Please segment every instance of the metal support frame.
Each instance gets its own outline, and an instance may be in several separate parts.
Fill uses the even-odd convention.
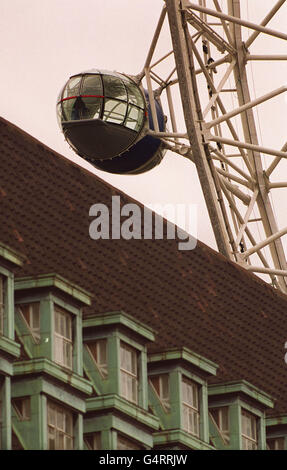
[[[278,229],[269,196],[269,190],[287,187],[287,182],[273,182],[268,180],[278,164],[287,158],[287,142],[278,150],[259,145],[253,112],[254,108],[287,91],[287,86],[283,86],[258,98],[251,99],[248,84],[246,65],[249,61],[287,60],[287,54],[253,54],[249,49],[260,33],[286,40],[287,34],[267,28],[268,23],[284,4],[285,0],[278,0],[259,25],[240,18],[240,0],[226,0],[227,12],[222,11],[218,0],[200,0],[191,4],[186,0],[166,0],[142,71],[137,77],[139,82],[145,79],[156,129],[147,133],[161,138],[166,148],[191,160],[196,166],[219,251],[249,270],[269,276],[273,285],[287,293],[287,265],[281,238],[286,232]],[[168,118],[172,130],[158,132],[152,81],[157,85],[156,96],[165,94]],[[165,54],[152,62],[165,18],[168,20],[172,43]],[[176,88],[180,94],[185,126],[183,130],[178,118],[178,98],[173,97]],[[261,154],[275,156],[268,168],[263,170]],[[242,26],[251,29],[252,33],[244,45],[241,34]],[[238,100],[238,106],[233,105],[234,94]],[[213,9],[205,7],[207,2],[214,5]],[[212,22],[211,17],[218,18],[218,22]],[[262,262],[262,267],[258,266],[258,261]],[[170,71],[166,73],[167,63]],[[235,147],[235,152],[230,150]]]

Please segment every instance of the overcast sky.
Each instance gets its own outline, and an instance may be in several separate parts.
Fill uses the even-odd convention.
[[[198,204],[198,238],[215,248],[214,238],[193,163],[168,152],[162,164],[150,172],[139,176],[114,176],[95,170],[72,152],[59,130],[56,118],[55,107],[59,91],[70,75],[92,68],[100,68],[133,74],[137,74],[142,68],[163,3],[161,0],[0,0],[0,61],[1,65],[0,86],[0,114],[56,151],[76,161],[145,204],[170,202]],[[287,103],[281,96],[270,105],[262,106],[258,113],[260,124],[260,143],[280,150],[286,139],[286,121]],[[287,67],[285,62],[262,64],[257,62],[253,64],[250,86],[252,94],[258,96],[287,82]],[[241,0],[244,18],[259,23],[276,2],[275,0]],[[251,52],[287,54],[287,44],[283,40],[266,38],[257,39]],[[278,190],[273,197],[280,226],[287,226],[286,207],[286,190]],[[286,32],[287,8],[285,4],[270,23],[268,27]],[[278,178],[287,180],[287,162],[282,162],[277,173]],[[164,34],[169,34],[166,27]]]

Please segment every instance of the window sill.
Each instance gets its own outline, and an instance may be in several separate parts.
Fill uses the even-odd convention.
[[[92,411],[100,411],[109,409],[118,411],[135,419],[155,430],[159,429],[159,419],[147,411],[135,404],[126,400],[118,395],[113,394],[96,397],[92,397],[87,399],[87,412]]]
[[[182,430],[178,429],[172,430],[166,430],[154,433],[153,437],[154,439],[154,446],[160,446],[173,444],[175,445],[179,443],[192,449],[201,450],[216,450],[213,446],[190,434]]]
[[[11,359],[18,358],[20,355],[20,346],[18,343],[11,339],[1,334],[0,337],[0,351],[3,351],[13,358]]]
[[[68,384],[72,387],[82,392],[87,395],[90,395],[92,392],[92,387],[89,381],[83,377],[68,369],[65,369],[56,363],[46,358],[36,358],[25,361],[18,362],[13,365],[15,375],[40,374],[46,374],[52,376],[60,381]]]

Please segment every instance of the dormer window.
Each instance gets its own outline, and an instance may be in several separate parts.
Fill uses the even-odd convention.
[[[120,387],[121,395],[128,400],[135,403],[138,403],[138,354],[135,348],[130,347],[126,343],[122,342],[120,344]]]
[[[90,342],[86,345],[88,350],[90,354],[97,366],[104,379],[108,376],[107,355],[107,339],[103,338],[105,339],[99,339],[95,341],[91,342]]]
[[[59,364],[65,367],[72,369],[72,356],[73,352],[72,333],[72,315],[68,312],[57,305],[55,305],[54,312],[55,329],[54,332],[54,360]]]
[[[40,303],[38,302],[33,302],[35,303],[25,304],[19,305],[20,312],[24,318],[29,328],[34,339],[38,342],[39,342],[40,338]]]
[[[117,436],[117,450],[138,450],[142,449],[137,443],[119,434]]]
[[[161,374],[159,375],[150,377],[150,381],[163,407],[166,411],[170,411],[170,402],[169,381],[169,374]]]
[[[244,409],[242,409],[241,414],[241,418],[242,450],[256,450],[258,447],[257,423],[257,417]]]
[[[185,431],[198,437],[199,437],[199,420],[200,416],[199,409],[199,394],[198,385],[192,381],[185,377],[182,377],[182,403],[183,423],[183,427]]]

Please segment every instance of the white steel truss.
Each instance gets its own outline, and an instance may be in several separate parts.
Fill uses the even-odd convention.
[[[270,177],[280,162],[287,158],[287,142],[278,150],[259,145],[254,111],[255,107],[269,101],[287,91],[286,84],[255,99],[251,99],[246,66],[250,61],[287,61],[287,54],[252,54],[251,48],[259,35],[268,35],[286,41],[287,34],[269,28],[268,23],[284,4],[286,0],[278,0],[259,25],[241,18],[240,0],[201,0],[191,3],[186,0],[166,0],[142,71],[136,77],[138,83],[143,81],[148,93],[155,130],[148,130],[149,134],[159,137],[167,148],[191,160],[196,166],[219,251],[248,270],[269,276],[273,285],[287,294],[287,267],[282,238],[287,232],[287,228],[278,229],[270,198],[270,189],[287,187],[287,181],[271,182]],[[171,46],[158,60],[152,62],[165,24],[170,28]],[[171,129],[160,133],[156,113],[155,99],[165,104],[164,109]],[[243,43],[242,28],[248,28],[251,33],[247,40]],[[268,168],[263,169],[262,154],[271,160]],[[181,113],[176,107],[181,97]],[[233,105],[233,96],[237,98],[237,106]]]

